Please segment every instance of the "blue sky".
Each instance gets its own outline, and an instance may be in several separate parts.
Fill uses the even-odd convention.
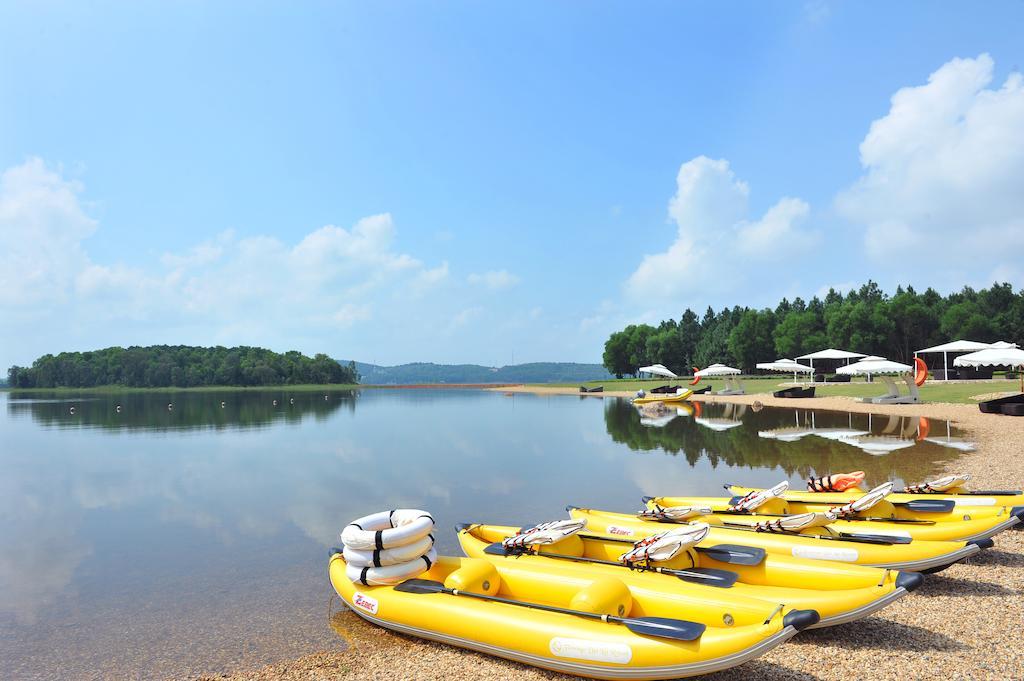
[[[546,360],[598,361],[606,334],[628,322],[677,317],[687,306],[764,305],[874,278],[889,289],[902,282],[948,290],[1000,280],[1024,285],[1024,191],[1024,89],[1021,85],[1023,3],[509,3],[105,3],[5,3],[0,16],[0,364],[27,363],[43,352],[148,343],[253,344],[388,364],[412,361],[503,363]]]

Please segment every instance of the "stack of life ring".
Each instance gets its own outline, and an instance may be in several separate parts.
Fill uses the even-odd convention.
[[[351,581],[365,586],[382,585],[393,585],[417,576],[428,570],[437,560],[432,532],[435,524],[431,514],[417,509],[397,509],[364,516],[347,525],[341,534],[343,545],[343,556],[347,565],[346,574]]]

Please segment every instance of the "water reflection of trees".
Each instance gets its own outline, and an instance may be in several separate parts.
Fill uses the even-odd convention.
[[[164,431],[203,429],[239,429],[264,427],[276,422],[298,423],[309,416],[322,421],[340,409],[355,410],[357,391],[293,392],[286,390],[261,390],[257,391],[77,393],[73,395],[43,391],[11,394],[7,402],[8,413],[14,417],[29,413],[34,421],[46,427],[65,428],[98,428],[108,430],[131,430]]]
[[[891,479],[914,479],[940,472],[944,463],[958,459],[959,451],[919,440],[913,446],[883,457],[872,456],[850,444],[815,436],[789,441],[760,438],[758,432],[791,426],[809,413],[802,410],[797,414],[791,409],[764,409],[759,412],[748,410],[742,416],[743,426],[718,432],[699,424],[691,417],[674,418],[658,429],[642,425],[636,409],[625,400],[607,400],[605,407],[606,430],[613,441],[624,444],[634,451],[660,451],[685,458],[692,468],[703,458],[715,469],[721,464],[734,467],[761,468],[780,468],[790,475],[804,476],[852,470],[864,470],[871,481]],[[847,428],[852,418],[860,429],[869,431],[867,415],[820,411],[813,414],[817,428]],[[701,407],[704,417],[713,418],[727,417],[728,405],[703,403]],[[886,417],[874,416],[869,430],[877,434],[893,427],[893,421]],[[904,436],[911,431],[906,418],[896,417],[895,426],[898,435]],[[945,434],[946,426],[943,421],[941,429]]]

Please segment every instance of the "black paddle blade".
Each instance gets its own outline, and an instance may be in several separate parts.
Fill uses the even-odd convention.
[[[507,556],[508,554],[504,546],[501,542],[497,542],[489,545],[485,547],[484,552],[490,555]]]
[[[901,502],[895,503],[892,505],[906,508],[912,511],[926,513],[945,513],[953,511],[955,507],[955,501],[951,500],[931,499],[921,499],[907,502]]]
[[[721,588],[728,588],[734,585],[740,576],[737,573],[721,569],[696,567],[672,572],[679,579],[690,582]]]
[[[696,550],[714,560],[732,564],[754,566],[759,565],[765,558],[766,552],[763,548],[728,544],[721,544],[707,547],[696,546]]]
[[[911,537],[884,535],[853,533],[840,533],[839,535],[843,540],[858,541],[868,543],[876,543],[889,545],[902,544],[909,544],[913,541]]]
[[[409,579],[393,587],[395,591],[418,594],[440,593],[444,593],[446,589],[443,583],[431,580],[417,579]]]
[[[706,625],[699,623],[675,619],[655,617],[648,617],[644,618],[624,618],[619,621],[636,634],[685,641],[691,641],[699,639],[706,629]]]

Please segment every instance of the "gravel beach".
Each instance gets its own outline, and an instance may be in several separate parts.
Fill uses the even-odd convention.
[[[723,681],[743,676],[769,680],[840,679],[1024,679],[1024,649],[1019,642],[1024,623],[1024,531],[1012,530],[995,537],[996,546],[969,561],[927,577],[925,584],[916,592],[866,620],[827,629],[805,632],[764,656],[739,668],[702,678]],[[397,635],[367,624],[349,612],[341,610],[332,615],[329,623],[348,644],[347,650],[316,652],[292,661],[270,665],[258,670],[200,678],[205,679],[255,679],[265,681],[314,681],[330,679],[566,679],[571,678],[482,655]],[[960,457],[951,471],[971,473],[973,488],[1020,489],[1024,484],[1024,419],[980,413],[975,405],[930,404],[889,406],[859,404],[848,398],[820,398],[801,401],[800,407],[883,414],[920,415],[953,421],[978,441],[978,451]],[[761,394],[736,397],[694,397],[701,400],[792,407],[794,403]],[[509,392],[576,393],[574,389],[501,388]]]

